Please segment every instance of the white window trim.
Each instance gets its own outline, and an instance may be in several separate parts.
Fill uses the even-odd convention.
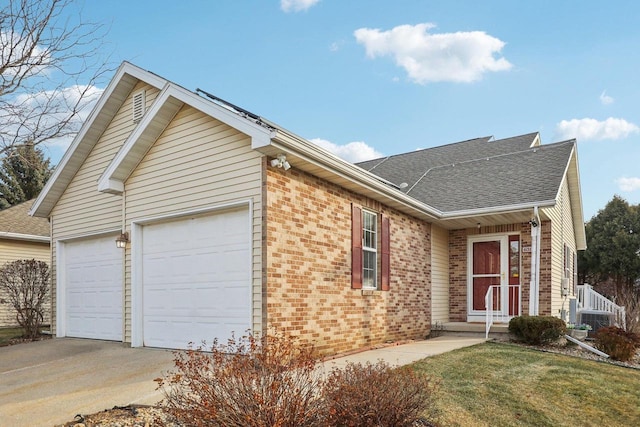
[[[375,290],[379,288],[378,271],[378,241],[379,235],[378,218],[378,214],[375,212],[363,209],[362,212],[362,254],[363,258],[362,265],[362,287],[366,290]],[[367,285],[365,282],[365,252],[371,253],[375,253],[375,259],[373,271],[374,282],[373,286]],[[365,229],[365,215],[372,215],[375,219],[374,223],[376,229],[372,230]],[[374,247],[365,246],[365,239],[364,237],[365,231],[374,233],[374,237],[373,241],[375,245]]]

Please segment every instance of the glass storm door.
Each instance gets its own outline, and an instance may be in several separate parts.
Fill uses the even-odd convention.
[[[511,236],[481,236],[473,237],[469,243],[469,314],[470,320],[484,320],[479,318],[474,319],[473,316],[484,316],[486,309],[485,297],[489,288],[493,287],[492,309],[498,316],[515,316],[520,314],[520,245],[519,236],[513,235]]]

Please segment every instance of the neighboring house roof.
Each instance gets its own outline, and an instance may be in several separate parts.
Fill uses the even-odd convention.
[[[0,238],[7,238],[11,239],[48,242],[50,233],[49,221],[45,218],[30,217],[29,212],[36,199],[27,201],[0,211]]]
[[[354,165],[275,124],[218,99],[206,98],[124,61],[36,201],[31,211],[34,216],[47,217],[64,191],[136,84],[143,81],[159,89],[160,93],[99,179],[97,191],[119,194],[124,190],[124,183],[165,128],[183,105],[188,105],[239,130],[251,137],[252,148],[268,156],[285,155],[292,166],[416,217],[439,224],[448,229],[472,227],[480,222],[484,224],[502,224],[529,221],[534,207],[546,208],[556,205],[563,179],[568,178],[576,234],[579,248],[584,245],[584,230],[575,141],[540,146],[539,134],[535,133],[494,141],[486,137],[361,163]]]

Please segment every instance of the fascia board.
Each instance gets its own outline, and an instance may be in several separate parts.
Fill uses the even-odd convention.
[[[0,238],[15,240],[29,241],[46,243],[50,243],[51,240],[50,237],[44,236],[25,234],[20,233],[4,232],[0,232]]]
[[[126,75],[145,82],[158,88],[162,87],[167,81],[128,62],[123,62],[106,88],[87,119],[65,153],[30,210],[29,215],[39,217],[48,217],[57,200],[48,200],[54,197],[53,193],[54,189],[58,189],[61,194],[86,158],[91,150],[86,150],[82,152],[81,148],[89,131],[118,86]],[[70,168],[76,169],[74,173],[63,174]],[[48,206],[44,206],[45,201],[49,201]]]
[[[270,146],[292,151],[297,156],[311,163],[329,170],[341,177],[366,187],[381,195],[391,198],[412,209],[435,220],[441,218],[441,212],[411,197],[392,187],[392,183],[387,184],[381,181],[380,178],[350,163],[343,160],[310,142],[279,129]]]
[[[556,203],[556,199],[551,200],[541,201],[509,205],[486,208],[465,210],[453,211],[443,213],[442,219],[458,219],[477,216],[481,216],[495,214],[507,214],[513,212],[519,212],[533,209],[537,207],[541,208],[546,207],[553,207]]]
[[[169,116],[173,117],[180,109],[175,101],[180,102],[179,107],[186,104],[234,128],[250,137],[253,145],[260,145],[271,139],[272,131],[240,116],[175,84],[167,82],[150,109],[144,116],[102,175],[98,183],[99,191],[118,194],[124,192],[124,181],[128,178],[144,155],[125,164],[135,146],[142,140],[150,125],[157,117],[163,108],[171,108]],[[140,152],[146,152],[153,142],[162,132],[152,135],[147,142],[150,146]],[[163,130],[171,121],[170,117],[165,123],[160,123]],[[175,104],[171,107],[166,106],[171,102]]]

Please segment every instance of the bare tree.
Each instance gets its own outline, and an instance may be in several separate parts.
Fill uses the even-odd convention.
[[[35,338],[39,336],[45,313],[45,306],[48,300],[48,294],[50,279],[50,271],[46,262],[32,260],[18,260],[6,264],[0,270],[0,289],[6,293],[9,303],[16,312],[16,320],[23,329],[25,338]]]
[[[87,105],[95,101],[101,92],[96,86],[101,84],[105,73],[109,70],[106,62],[100,53],[104,32],[103,25],[83,22],[73,0],[8,0],[0,10],[0,155],[15,146],[28,142],[35,145],[71,137],[78,131],[81,124],[80,115],[87,112]]]

